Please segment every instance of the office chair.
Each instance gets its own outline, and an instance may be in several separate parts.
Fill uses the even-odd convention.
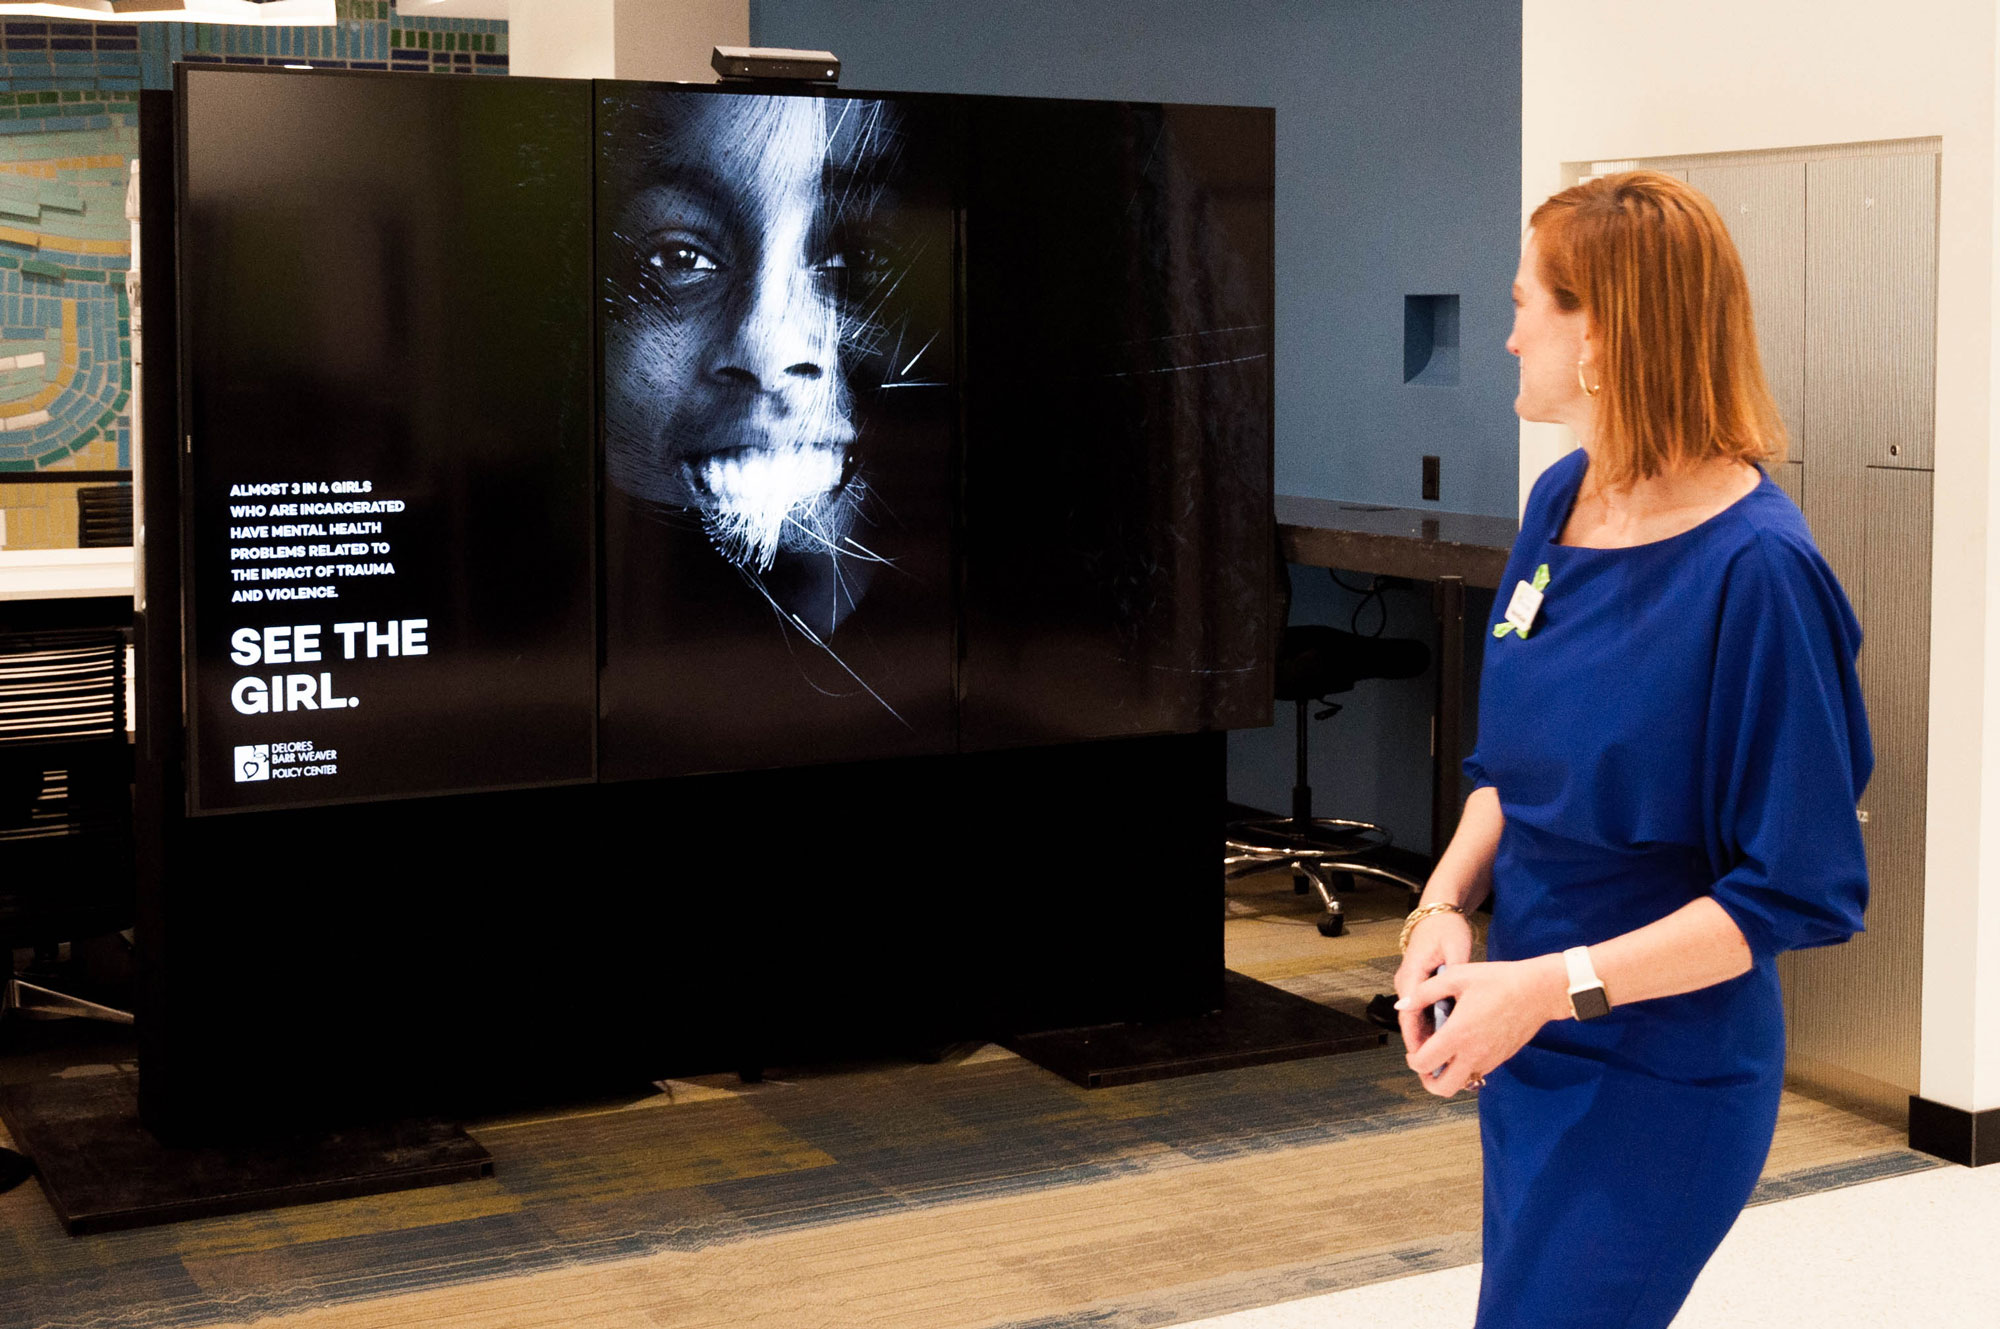
[[[1391,844],[1390,834],[1377,824],[1350,819],[1314,816],[1308,773],[1308,703],[1317,700],[1324,707],[1313,718],[1328,719],[1342,709],[1329,696],[1350,691],[1357,682],[1369,678],[1404,679],[1421,675],[1430,665],[1429,646],[1417,640],[1363,636],[1322,625],[1285,625],[1276,646],[1276,698],[1295,703],[1295,780],[1290,817],[1239,821],[1229,824],[1225,842],[1225,881],[1284,866],[1291,870],[1296,892],[1314,891],[1324,911],[1316,926],[1324,937],[1342,936],[1346,924],[1336,881],[1362,876],[1394,882],[1420,894],[1423,884],[1357,858]],[[1277,623],[1287,624],[1291,599],[1289,573],[1281,556],[1277,562],[1280,582]]]
[[[134,543],[133,488],[128,483],[102,486],[79,486],[76,492],[78,507],[79,548],[105,548],[128,547]]]
[[[125,712],[125,633],[117,629],[0,634],[0,951],[10,959],[0,994],[0,1017],[15,1011],[42,1017],[78,1016],[131,1024],[131,1013],[55,990],[39,980],[56,962],[62,943],[112,935],[133,921],[134,859],[131,795],[132,767]],[[28,978],[17,975],[11,959],[16,949],[34,950]]]

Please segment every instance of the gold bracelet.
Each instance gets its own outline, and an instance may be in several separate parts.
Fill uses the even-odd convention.
[[[1408,915],[1401,931],[1399,939],[1399,953],[1406,953],[1409,941],[1415,927],[1424,919],[1435,914],[1446,912],[1456,913],[1464,917],[1467,911],[1459,904],[1446,902],[1438,902],[1421,906]]]

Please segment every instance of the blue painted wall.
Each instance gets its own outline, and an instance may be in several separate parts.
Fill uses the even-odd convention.
[[[1512,516],[1516,509],[1515,367],[1502,347],[1511,318],[1509,291],[1519,246],[1520,8],[1518,0],[1143,0],[994,0],[956,5],[924,0],[751,0],[751,37],[754,44],[831,49],[843,59],[843,86],[854,88],[1271,105],[1278,111],[1277,483],[1283,492],[1420,507],[1420,456],[1442,457],[1441,509]],[[1460,294],[1460,382],[1457,388],[1404,384],[1404,296]]]
[[[1517,504],[1514,360],[1504,350],[1519,239],[1521,19],[1519,0],[992,0],[958,5],[922,0],[751,0],[751,41],[760,45],[830,49],[841,57],[846,88],[1270,105],[1278,108],[1276,480],[1282,492],[1420,508],[1421,456],[1442,458],[1441,509],[1513,516]],[[1316,727],[1313,782],[1321,809],[1385,821],[1405,845],[1428,844],[1427,725],[1433,682],[1362,683],[1338,718]],[[1405,297],[1458,294],[1458,385],[1405,384]],[[1271,730],[1232,734],[1230,788],[1237,800],[1282,809],[1291,788],[1289,707]],[[1324,571],[1294,568],[1295,620],[1345,623],[1353,598],[1332,587]],[[1429,637],[1428,597],[1422,591],[1394,594],[1390,633]]]

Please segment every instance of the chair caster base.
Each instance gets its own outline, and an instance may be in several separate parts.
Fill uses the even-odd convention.
[[[1345,931],[1345,922],[1342,916],[1322,917],[1316,924],[1318,932],[1324,937],[1338,937],[1343,935]]]

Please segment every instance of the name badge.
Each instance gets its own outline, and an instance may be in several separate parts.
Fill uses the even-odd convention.
[[[1517,585],[1504,617],[1524,636],[1530,631],[1539,612],[1543,599],[1543,592],[1535,588],[1529,581],[1521,580]]]
[[[1495,637],[1505,636],[1511,629],[1525,639],[1534,626],[1544,599],[1544,589],[1549,583],[1548,566],[1544,564],[1537,568],[1533,581],[1525,580],[1519,581],[1503,617],[1504,621],[1495,628]]]

